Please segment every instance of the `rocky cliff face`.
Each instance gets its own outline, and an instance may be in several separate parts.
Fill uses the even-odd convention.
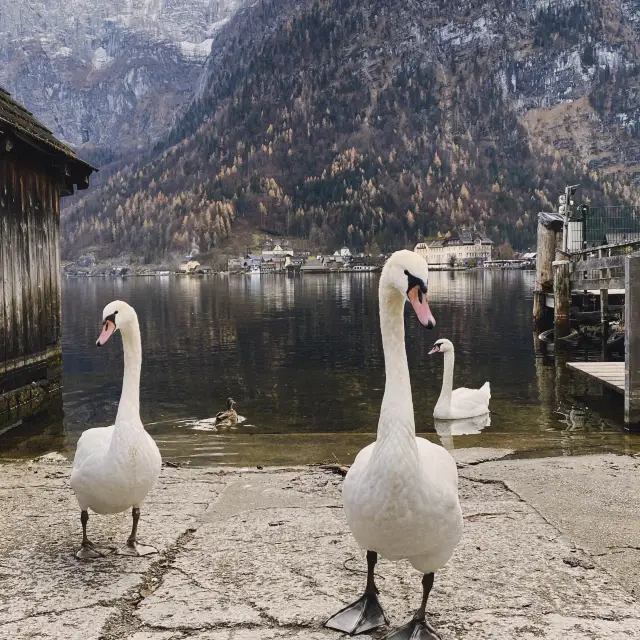
[[[0,83],[24,104],[60,138],[78,148],[81,154],[99,164],[105,164],[118,154],[146,147],[168,130],[184,103],[191,99],[205,61],[210,52],[213,37],[239,7],[243,0],[125,0],[0,0]]]
[[[535,242],[536,213],[551,208],[566,183],[581,183],[580,198],[604,204],[640,203],[640,193],[632,181],[640,148],[638,109],[640,3],[629,0],[465,0],[454,7],[439,0],[367,0],[356,3],[346,0],[264,0],[239,11],[217,36],[195,99],[159,145],[152,160],[112,177],[101,191],[86,194],[66,210],[64,251],[71,256],[90,246],[102,246],[107,252],[131,251],[150,260],[195,246],[210,251],[231,234],[239,217],[255,226],[312,240],[315,245],[394,248],[452,228],[475,228],[522,249]]]

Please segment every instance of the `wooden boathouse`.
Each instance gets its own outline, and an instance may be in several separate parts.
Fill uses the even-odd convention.
[[[0,87],[0,416],[0,427],[35,412],[54,394],[61,391],[61,305],[59,240],[60,230],[60,197],[74,194],[75,188],[86,189],[89,185],[89,176],[95,169],[58,140],[5,90]]]

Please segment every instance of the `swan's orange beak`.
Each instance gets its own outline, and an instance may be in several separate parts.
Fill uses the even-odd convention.
[[[427,294],[421,290],[420,286],[418,284],[408,291],[408,297],[417,316],[422,325],[426,326],[428,329],[432,329],[436,323],[435,319],[432,314],[428,303]]]
[[[109,339],[114,332],[116,328],[115,324],[110,320],[105,320],[102,331],[96,342],[96,346],[100,347],[104,345]]]

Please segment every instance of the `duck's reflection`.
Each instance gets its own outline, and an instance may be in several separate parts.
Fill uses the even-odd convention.
[[[440,438],[442,446],[448,450],[454,450],[454,437],[458,436],[479,434],[483,429],[491,424],[491,417],[489,412],[480,416],[469,418],[450,420],[444,420],[434,419],[434,426]]]

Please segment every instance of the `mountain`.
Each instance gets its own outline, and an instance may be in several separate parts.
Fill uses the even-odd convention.
[[[640,3],[600,0],[541,2],[530,0],[466,0],[453,6],[440,0],[304,1],[262,0],[242,10],[216,34],[198,94],[149,160],[112,175],[103,187],[73,201],[63,212],[63,254],[69,258],[91,247],[113,256],[125,251],[151,262],[193,249],[207,252],[223,245],[238,223],[304,239],[314,246],[394,249],[452,228],[476,228],[521,250],[535,242],[537,211],[550,210],[566,183],[579,183],[582,201],[640,204],[640,192],[634,182],[638,151],[638,38]]]
[[[192,98],[211,46],[213,36],[241,5],[240,0],[0,0],[0,83],[32,111],[55,135],[73,146],[87,159],[102,165],[124,154],[144,148],[166,133],[173,123],[175,114]]]

